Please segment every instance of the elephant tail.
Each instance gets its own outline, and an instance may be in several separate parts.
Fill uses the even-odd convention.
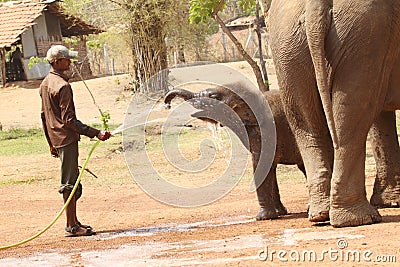
[[[308,44],[315,71],[317,85],[325,115],[331,136],[335,148],[338,148],[338,139],[334,121],[332,104],[331,91],[328,81],[328,77],[327,62],[325,58],[325,40],[331,24],[331,14],[332,0],[306,0],[305,13],[305,25]]]

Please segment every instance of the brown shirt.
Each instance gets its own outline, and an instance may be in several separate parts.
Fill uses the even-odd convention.
[[[98,135],[100,131],[84,124],[76,118],[72,89],[66,77],[52,69],[40,85],[40,94],[42,101],[42,106],[41,115],[44,131],[49,145],[58,148],[63,147],[80,140],[80,133],[91,138]]]

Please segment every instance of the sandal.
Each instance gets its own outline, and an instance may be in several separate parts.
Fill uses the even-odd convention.
[[[96,233],[92,231],[91,228],[89,229],[84,228],[79,225],[80,224],[75,224],[74,226],[70,227],[66,227],[65,230],[67,232],[65,235],[65,237],[71,237],[86,236],[90,236],[95,234]],[[79,229],[83,229],[86,231],[82,232],[78,232]]]
[[[85,225],[81,224],[78,220],[77,225],[78,225],[83,228],[88,229],[92,229],[90,230],[94,229],[89,225]]]

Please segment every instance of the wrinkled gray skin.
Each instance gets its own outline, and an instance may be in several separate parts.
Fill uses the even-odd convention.
[[[375,155],[379,158],[377,179],[371,202],[379,206],[389,206],[392,202],[399,203],[400,184],[398,168],[391,163],[399,160],[398,142],[393,139],[393,111],[400,108],[400,13],[400,0],[273,0],[270,9],[270,43],[285,112],[290,125],[295,135],[306,168],[310,193],[309,220],[316,222],[328,220],[335,227],[355,226],[380,222],[381,217],[376,208],[371,205],[366,198],[365,181],[365,162],[366,138],[369,130],[373,124],[371,135],[375,145]]]
[[[260,206],[260,210],[256,216],[257,220],[275,219],[280,215],[284,215],[288,212],[281,202],[276,177],[276,169],[278,164],[297,165],[300,170],[305,174],[305,168],[293,134],[288,124],[282,105],[279,91],[275,90],[264,93],[273,115],[276,127],[276,148],[274,160],[268,173],[261,174],[263,182],[257,189],[257,195]],[[245,126],[249,142],[250,148],[246,145],[242,138],[243,133],[238,132],[238,127],[230,127],[239,137],[252,154],[253,168],[254,172],[259,162],[259,158],[261,147],[261,133],[256,119],[251,109],[242,98],[228,88],[238,87],[240,85],[232,84],[225,87],[220,86],[213,88],[203,90],[196,94],[186,90],[180,89],[176,89],[169,92],[165,97],[165,102],[168,106],[175,97],[183,98],[185,100],[190,100],[191,104],[198,108],[204,107],[207,99],[211,98],[222,102],[231,108],[239,117]],[[200,112],[192,115],[200,119],[216,122],[207,118],[211,116],[201,117],[205,114]],[[223,125],[229,126],[233,119],[227,119],[224,121],[218,121]],[[211,110],[214,108],[207,107]]]
[[[376,164],[376,176],[372,195],[370,201],[371,204],[379,208],[394,207],[399,207],[400,203],[400,150],[397,133],[395,112],[390,111],[386,112],[384,111],[378,116],[369,133]]]

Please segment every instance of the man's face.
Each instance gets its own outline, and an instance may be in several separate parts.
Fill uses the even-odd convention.
[[[53,65],[53,68],[59,71],[65,71],[69,70],[69,68],[71,63],[70,59],[64,58],[59,58],[61,59],[56,59]]]

